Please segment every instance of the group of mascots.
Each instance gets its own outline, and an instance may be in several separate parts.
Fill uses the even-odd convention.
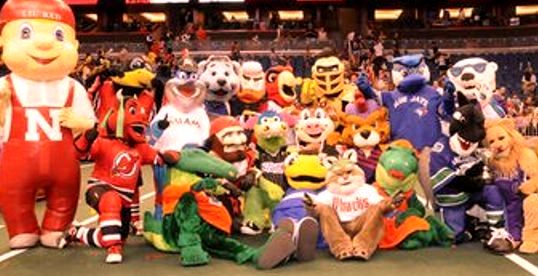
[[[346,79],[344,62],[329,52],[322,52],[313,66],[311,79],[296,78],[291,66],[277,66],[265,70],[257,61],[238,63],[225,56],[212,56],[199,63],[184,55],[178,69],[166,83],[162,100],[152,90],[155,77],[143,59],[135,58],[125,73],[96,75],[89,91],[68,76],[78,61],[74,14],[62,0],[8,0],[0,12],[2,57],[12,73],[0,80],[0,127],[3,139],[0,157],[0,207],[9,235],[9,246],[15,250],[41,245],[58,249],[75,242],[107,249],[106,263],[122,263],[122,250],[131,231],[143,235],[147,242],[162,252],[179,253],[182,266],[207,265],[212,257],[232,260],[239,264],[250,263],[261,269],[270,269],[293,260],[304,262],[315,258],[317,248],[328,249],[337,260],[354,259],[369,260],[378,249],[415,249],[431,246],[448,246],[480,240],[488,250],[501,254],[516,251],[538,253],[538,158],[493,97],[497,64],[478,58],[464,59],[448,69],[448,80],[438,91],[429,85],[429,70],[420,54],[396,58],[391,66],[395,91],[379,91],[375,75],[362,75],[355,84]],[[79,194],[81,157],[96,163],[86,185],[85,202],[100,215],[97,227],[73,224]],[[141,223],[139,204],[142,165],[152,165],[156,193],[154,213],[146,212]],[[234,238],[234,234],[255,235],[271,233],[263,245],[255,248]],[[34,209],[37,190],[44,191],[47,202],[43,221],[38,223]]]

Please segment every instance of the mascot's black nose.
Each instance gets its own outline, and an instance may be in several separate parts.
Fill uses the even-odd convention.
[[[226,85],[227,81],[224,79],[221,79],[217,80],[217,83],[221,86],[222,86]]]
[[[365,131],[361,131],[360,134],[364,139],[368,139],[369,135],[370,137],[371,131],[369,130],[363,130]]]
[[[461,80],[466,81],[473,80],[474,78],[474,74],[470,73],[464,73],[461,78]]]

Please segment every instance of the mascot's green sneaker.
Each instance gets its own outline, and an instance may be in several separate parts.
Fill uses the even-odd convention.
[[[254,258],[256,265],[258,269],[269,269],[273,268],[286,261],[294,254],[296,250],[296,246],[293,241],[293,236],[288,231],[277,229],[269,238],[267,242],[263,246],[258,249],[256,254]]]

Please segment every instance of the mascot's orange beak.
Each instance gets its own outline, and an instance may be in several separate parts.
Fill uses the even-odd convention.
[[[389,175],[394,178],[398,180],[403,180],[405,177],[404,173],[398,170],[392,169],[390,170],[389,171]]]

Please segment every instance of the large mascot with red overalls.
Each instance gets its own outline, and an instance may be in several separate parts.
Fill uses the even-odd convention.
[[[95,123],[95,116],[90,102],[83,86],[67,76],[75,68],[78,58],[78,42],[75,36],[75,18],[69,6],[60,0],[8,0],[0,11],[1,45],[3,49],[2,58],[12,73],[0,80],[0,129],[3,133],[3,150],[0,156],[0,207],[9,235],[9,247],[14,248],[26,248],[34,246],[39,242],[44,246],[58,248],[62,246],[63,234],[71,224],[74,217],[78,201],[80,178],[80,169],[77,152],[73,144],[74,136],[84,130],[92,128]],[[38,223],[34,210],[35,198],[37,189],[44,189],[47,198],[46,211],[42,222]]]

